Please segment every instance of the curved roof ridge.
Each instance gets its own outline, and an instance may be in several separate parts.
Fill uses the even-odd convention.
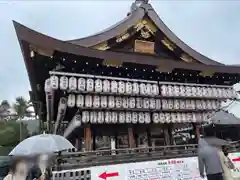
[[[144,4],[144,6],[150,6],[152,7],[145,7],[147,11],[147,15],[152,19],[155,24],[166,36],[169,40],[170,40],[185,52],[192,57],[198,61],[204,64],[211,65],[225,65],[211,59],[206,56],[205,56],[192,48],[185,43],[179,38],[175,35],[175,33],[170,30],[165,23],[164,23],[156,12],[150,4]]]
[[[190,69],[200,71],[209,71],[227,73],[233,73],[240,74],[240,67],[233,66],[219,65],[208,65],[202,64],[188,63],[181,61],[177,61],[173,59],[159,58],[161,57],[145,54],[127,53],[108,51],[103,51],[90,48],[74,44],[64,41],[59,40],[43,34],[29,28],[17,22],[13,21],[14,25],[22,50],[26,65],[28,66],[31,61],[26,59],[28,55],[24,52],[23,45],[27,43],[47,50],[48,49],[77,55],[90,57],[102,59],[116,59],[120,61],[133,63],[146,64],[156,66],[166,66],[170,68]],[[145,59],[148,58],[148,61]]]
[[[92,35],[85,37],[77,39],[70,40],[66,41],[74,44],[83,46],[88,47],[95,46],[93,45],[99,44],[118,35],[119,35],[129,28],[134,24],[135,24],[144,17],[145,13],[144,9],[143,8],[139,8],[133,11],[126,17],[124,19],[102,31]]]

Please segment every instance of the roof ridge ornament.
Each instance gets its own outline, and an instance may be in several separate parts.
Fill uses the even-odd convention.
[[[149,0],[134,0],[136,1],[132,4],[131,8],[131,12],[135,11],[135,10],[141,6],[143,4],[148,4],[149,2]]]

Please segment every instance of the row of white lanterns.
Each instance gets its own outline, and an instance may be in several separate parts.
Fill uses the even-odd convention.
[[[88,123],[95,124],[118,124],[116,123],[122,124],[126,123],[135,124],[139,123],[140,124],[148,124],[152,122],[155,123],[179,123],[198,122],[202,122],[207,121],[209,117],[211,117],[212,113],[153,113],[151,116],[151,113],[145,112],[123,112],[97,111],[99,112],[91,111],[83,111],[82,114],[81,122],[84,124]]]
[[[172,109],[187,109],[191,110],[200,109],[205,109],[212,110],[219,109],[221,106],[221,102],[217,100],[188,100],[174,99],[176,100],[168,99],[159,99],[151,98],[129,97],[111,96],[85,95],[81,95],[69,94],[67,103],[68,107],[74,107],[76,106],[80,108],[86,107],[87,108],[127,108],[131,108],[158,109],[165,109],[163,110]]]
[[[224,88],[220,87],[208,86],[192,86],[194,85],[189,86],[188,84],[184,85],[172,84],[162,84],[158,85],[158,83],[154,83],[150,82],[151,83],[141,82],[134,82],[119,80],[98,79],[86,78],[81,77],[79,78],[74,77],[60,76],[53,75],[48,79],[46,80],[45,87],[45,91],[50,91],[51,89],[55,90],[57,89],[74,91],[85,92],[95,92],[99,93],[102,92],[109,93],[137,95],[138,94],[143,95],[156,96],[158,95],[172,97],[194,97],[217,98],[237,98],[237,92],[232,89],[233,88],[228,87]]]

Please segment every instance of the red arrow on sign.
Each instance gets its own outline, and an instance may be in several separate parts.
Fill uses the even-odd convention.
[[[232,159],[233,162],[240,162],[240,157]]]
[[[106,180],[107,178],[111,177],[115,177],[119,176],[119,173],[118,172],[110,173],[105,172],[103,173],[100,175],[99,174],[99,178]]]

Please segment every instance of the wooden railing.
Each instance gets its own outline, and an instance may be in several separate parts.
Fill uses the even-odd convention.
[[[160,159],[164,159],[180,157],[186,157],[195,156],[197,152],[197,144],[191,144],[189,145],[163,146],[151,147],[138,148],[126,149],[104,150],[97,151],[79,152],[71,152],[73,153],[66,152],[58,155],[56,159],[56,164],[54,168],[56,170],[70,169],[86,167],[112,164],[116,164],[132,162],[145,161]]]
[[[116,164],[133,162],[147,161],[160,159],[164,159],[182,157],[189,157],[197,155],[197,144],[189,144],[187,145],[164,146],[148,147],[136,148],[126,149],[104,150],[95,151],[81,152],[64,152],[56,157],[56,162],[54,168],[55,170],[72,169],[86,167],[103,165]],[[235,152],[240,150],[239,142],[234,142],[230,144],[229,149],[230,152]]]

